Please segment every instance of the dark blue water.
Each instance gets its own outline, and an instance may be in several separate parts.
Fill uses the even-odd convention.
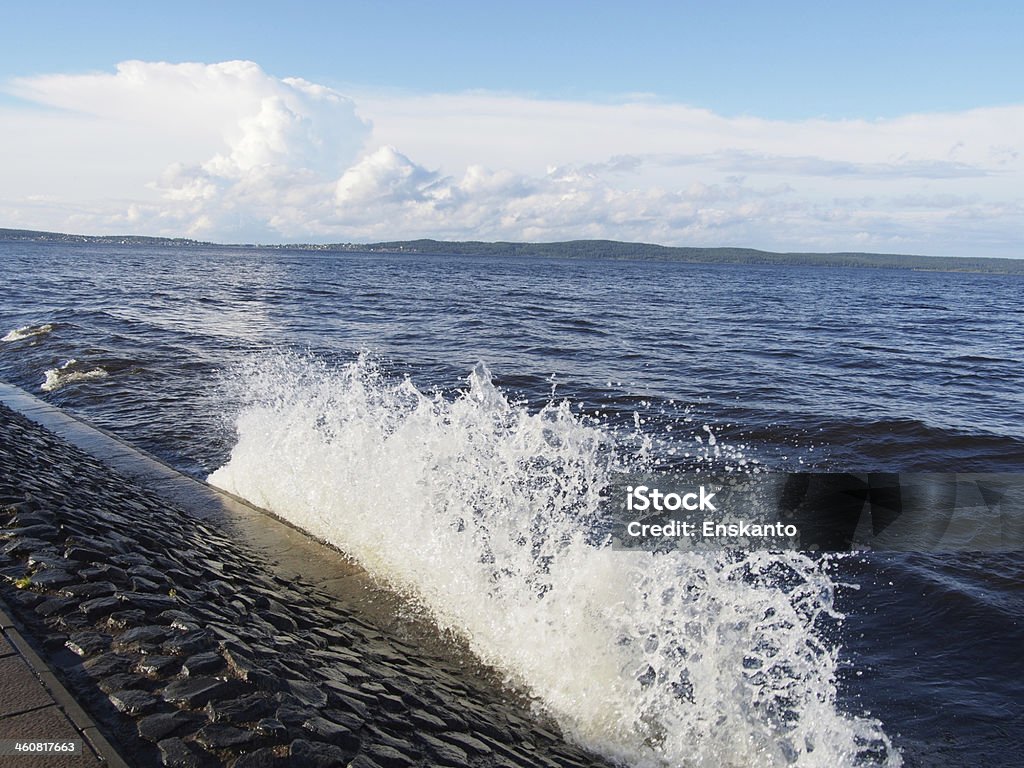
[[[274,350],[299,350],[340,365],[367,349],[394,375],[409,375],[421,389],[455,392],[478,360],[486,360],[500,389],[537,409],[554,396],[611,426],[637,427],[654,438],[658,464],[682,467],[693,460],[697,438],[715,434],[723,465],[741,458],[775,468],[850,471],[1024,472],[1024,279],[1012,276],[857,269],[829,269],[543,259],[513,259],[210,248],[179,250],[88,245],[0,243],[3,290],[0,333],[50,324],[49,332],[0,342],[0,377],[78,413],[192,474],[204,476],[222,463],[235,440],[221,376],[239,361]],[[1019,554],[945,557],[921,554],[843,560],[836,578],[861,587],[841,590],[844,708],[878,716],[909,765],[1018,765],[1024,744],[1024,559]]]

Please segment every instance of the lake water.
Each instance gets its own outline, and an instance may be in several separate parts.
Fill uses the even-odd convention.
[[[233,248],[165,248],[46,243],[0,243],[4,290],[0,318],[0,376],[86,418],[178,467],[250,498],[350,552],[532,694],[578,742],[634,765],[1017,765],[1024,742],[1024,558],[1019,554],[880,554],[825,558],[793,553],[622,553],[596,546],[585,530],[602,483],[625,469],[808,470],[835,472],[1024,472],[1024,279],[1013,276],[886,270],[770,267],[538,258],[511,259]]]

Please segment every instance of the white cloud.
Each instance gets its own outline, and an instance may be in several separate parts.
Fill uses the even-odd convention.
[[[96,232],[127,231],[233,240],[361,240],[430,237],[461,239],[555,239],[598,237],[678,244],[741,245],[778,249],[862,249],[1017,255],[1024,224],[1024,105],[878,120],[786,121],[726,117],[701,109],[649,100],[609,104],[541,100],[487,93],[419,95],[355,91],[348,96],[302,79],[273,77],[251,62],[188,64],[124,62],[112,73],[43,76],[9,81],[6,90],[40,107],[0,108],[0,214],[7,225]]]

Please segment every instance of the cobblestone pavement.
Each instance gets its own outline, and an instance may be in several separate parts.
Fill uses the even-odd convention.
[[[0,405],[0,593],[75,696],[132,766],[337,766],[399,768],[410,766],[591,766],[608,764],[564,740],[553,725],[537,718],[514,696],[452,659],[422,649],[368,621],[313,585],[280,577],[257,553],[228,537],[214,525],[162,501],[118,473],[10,409]]]

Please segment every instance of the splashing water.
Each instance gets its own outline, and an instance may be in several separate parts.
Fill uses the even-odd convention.
[[[45,336],[54,330],[53,324],[48,323],[36,326],[28,325],[10,331],[4,336],[0,340],[4,342],[9,342],[18,341],[35,337]]]
[[[574,740],[613,759],[637,766],[826,766],[866,764],[899,765],[901,761],[876,721],[842,713],[836,703],[837,647],[823,638],[823,626],[840,618],[832,607],[833,587],[824,562],[796,553],[662,553],[613,551],[594,536],[602,490],[627,463],[611,434],[572,412],[567,402],[552,402],[535,413],[503,396],[481,363],[468,378],[468,388],[453,398],[424,394],[409,380],[391,380],[364,358],[340,369],[306,358],[286,355],[253,359],[230,378],[243,406],[237,419],[238,441],[227,464],[212,474],[208,481],[270,510],[354,556],[371,572],[425,607],[441,627],[462,634],[478,656],[534,696]]]
[[[56,368],[46,370],[44,380],[40,387],[41,391],[50,392],[55,391],[67,385],[79,382],[105,378],[110,374],[102,367],[88,368],[78,361],[72,358]]]

